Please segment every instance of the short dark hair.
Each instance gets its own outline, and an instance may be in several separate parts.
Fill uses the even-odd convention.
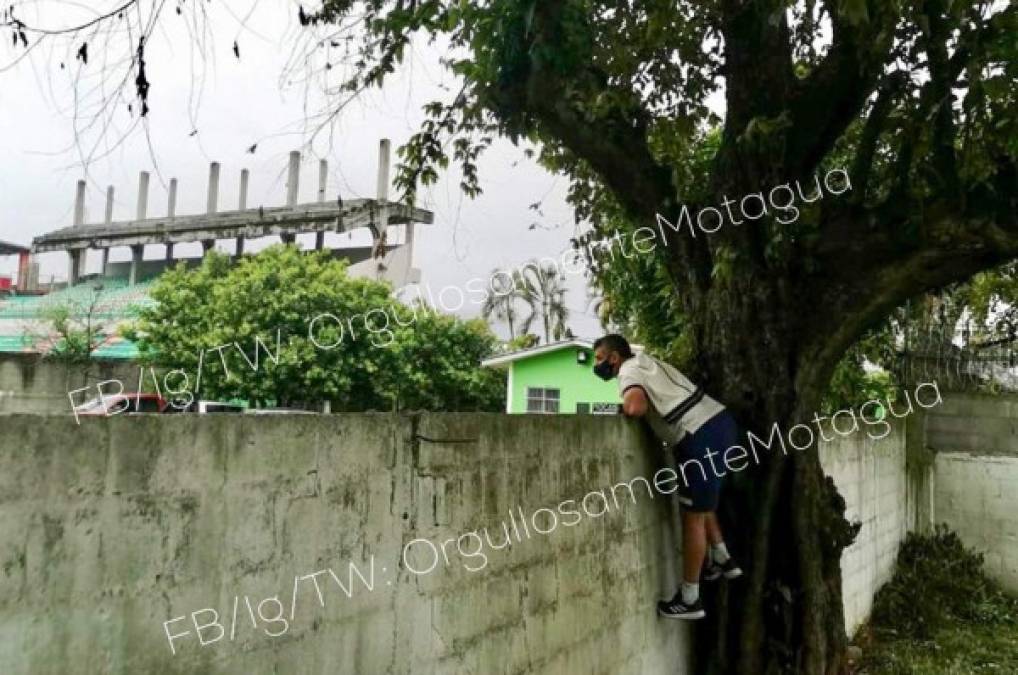
[[[594,342],[593,347],[595,350],[602,346],[611,351],[617,352],[622,358],[629,358],[634,355],[628,342],[622,335],[616,334],[608,334],[599,338]]]

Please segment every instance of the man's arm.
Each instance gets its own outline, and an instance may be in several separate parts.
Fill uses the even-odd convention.
[[[648,406],[648,402],[645,391],[640,385],[634,385],[627,388],[623,395],[623,414],[630,417],[641,417],[646,414]]]

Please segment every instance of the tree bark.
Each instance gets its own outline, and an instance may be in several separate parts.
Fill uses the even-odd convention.
[[[821,469],[816,442],[801,451],[770,437],[776,425],[783,440],[795,423],[810,423],[819,407],[824,387],[834,365],[811,369],[810,382],[802,379],[795,346],[804,342],[794,329],[801,322],[790,283],[741,274],[726,287],[714,287],[706,301],[700,347],[701,380],[707,389],[733,411],[745,429],[755,432],[760,463],[728,476],[721,516],[726,537],[746,573],[741,580],[715,587],[713,597],[708,597],[708,619],[700,627],[697,673],[749,675],[779,673],[804,673],[832,675],[842,672],[846,641],[841,594],[840,555],[855,531],[844,519],[844,502]],[[802,447],[805,431],[795,436]]]

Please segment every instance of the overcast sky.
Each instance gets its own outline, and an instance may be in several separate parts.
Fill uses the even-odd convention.
[[[188,17],[167,10],[145,54],[150,88],[146,135],[142,125],[129,132],[110,129],[103,143],[94,126],[76,133],[91,117],[80,112],[100,100],[85,93],[99,78],[102,57],[122,57],[125,41],[117,51],[104,52],[101,43],[92,43],[87,66],[73,57],[81,42],[52,41],[12,67],[12,60],[25,52],[5,39],[0,45],[0,106],[3,122],[0,152],[0,239],[28,245],[34,237],[71,224],[76,180],[87,177],[86,223],[103,220],[106,185],[115,187],[114,221],[134,218],[139,171],[151,171],[148,215],[165,214],[169,178],[179,178],[177,214],[204,212],[209,162],[221,162],[219,210],[237,208],[240,169],[251,169],[248,206],[284,204],[285,171],[289,150],[304,149],[300,201],[316,200],[318,158],[329,159],[328,196],[374,197],[378,139],[391,138],[394,152],[420,126],[422,104],[437,99],[449,101],[459,86],[439,64],[443,49],[418,42],[400,74],[343,110],[332,128],[332,140],[324,133],[307,150],[306,113],[322,110],[321,96],[308,97],[299,81],[288,86],[283,76],[298,38],[308,34],[297,22],[297,4],[284,0],[239,1],[207,3],[212,40],[207,68],[190,64],[199,54],[190,35]],[[421,193],[419,205],[435,212],[435,224],[418,229],[415,263],[433,289],[463,284],[472,277],[486,277],[493,268],[519,265],[534,257],[560,255],[576,231],[565,197],[567,179],[551,175],[506,141],[498,141],[479,164],[483,195],[473,200],[461,196],[455,171]],[[583,276],[569,276],[570,325],[579,336],[593,337],[600,329],[587,303]],[[81,17],[69,14],[65,3],[31,3],[17,15],[28,24],[59,28]],[[40,254],[41,279],[67,277],[66,253]],[[125,104],[118,106],[114,123],[125,127],[132,121]],[[0,274],[14,274],[16,257],[0,257]],[[199,244],[176,246],[177,256],[198,255]],[[98,271],[100,254],[90,251],[87,272]],[[163,246],[147,247],[146,259],[163,257]],[[110,260],[129,260],[129,250],[113,249]],[[329,243],[350,242],[349,235],[329,234]],[[97,157],[84,166],[82,159],[98,143]],[[367,243],[371,238],[364,232],[353,234],[353,242]],[[71,80],[83,76],[76,99]],[[467,306],[460,314],[476,315],[480,308]],[[527,207],[541,201],[541,215]],[[246,29],[238,21],[251,10]],[[232,51],[235,39],[241,52],[239,60]],[[232,245],[221,241],[219,248],[232,252]],[[61,5],[61,14],[54,14],[51,5]]]

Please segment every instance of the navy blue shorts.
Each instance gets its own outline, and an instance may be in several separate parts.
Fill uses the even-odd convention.
[[[685,510],[693,512],[711,512],[717,509],[722,481],[725,470],[722,458],[727,449],[739,444],[738,427],[733,417],[727,410],[723,410],[702,425],[695,433],[685,436],[674,448],[679,471],[679,500]],[[715,453],[710,459],[706,454],[711,451]]]

